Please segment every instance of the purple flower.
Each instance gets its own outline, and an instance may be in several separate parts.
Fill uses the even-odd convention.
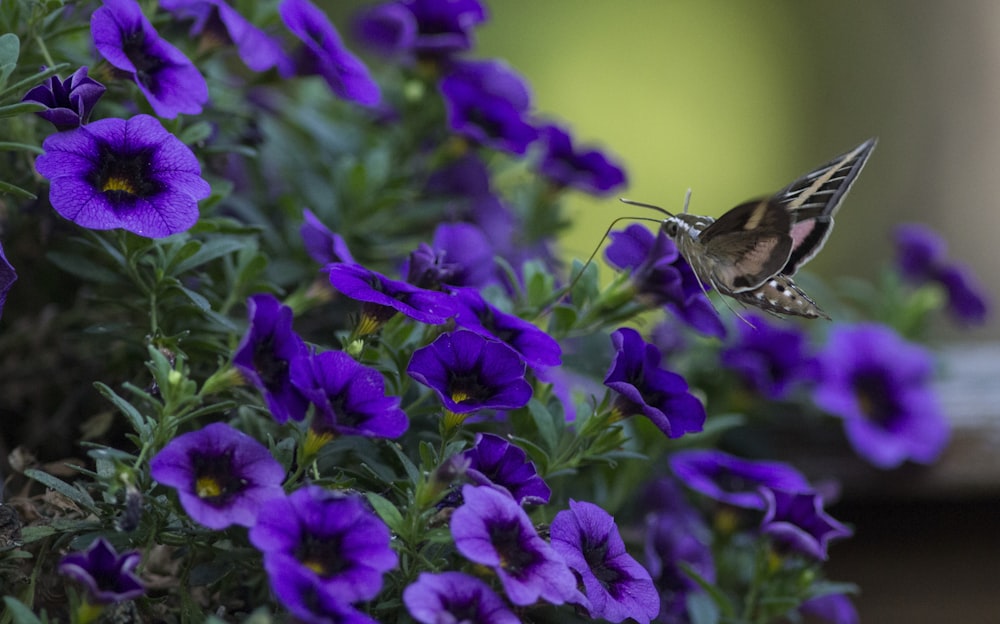
[[[341,618],[354,611],[348,607],[354,602],[373,599],[382,588],[382,575],[397,566],[397,556],[390,546],[390,533],[385,524],[368,509],[363,499],[309,485],[285,497],[277,498],[261,508],[257,521],[248,534],[251,542],[262,554],[273,592],[294,616],[311,621],[323,621],[322,616]]]
[[[569,503],[570,509],[559,512],[552,521],[550,531],[552,548],[561,555],[582,581],[591,617],[604,619],[613,622],[621,622],[631,617],[641,624],[646,624],[660,612],[660,600],[648,571],[629,555],[612,516],[598,506],[587,502],[577,502],[571,499]]]
[[[931,384],[933,361],[931,355],[919,346],[907,342],[887,326],[871,323],[852,325],[838,325],[831,330],[826,347],[820,355],[821,379],[814,393],[815,403],[827,412],[843,418],[847,437],[856,452],[872,464],[881,468],[897,467],[907,459],[921,463],[931,463],[938,457],[948,442],[949,428]]]
[[[859,624],[860,618],[849,597],[844,594],[826,594],[806,601],[798,608],[801,612],[832,624]]]
[[[140,560],[140,552],[132,551],[119,555],[112,545],[102,537],[95,539],[85,551],[66,555],[60,561],[59,572],[85,585],[91,601],[97,604],[113,604],[137,598],[145,593],[145,587],[134,571]]]
[[[357,29],[360,38],[373,49],[389,56],[415,56],[421,58],[444,58],[472,49],[473,27],[486,20],[486,8],[477,0],[453,0],[445,2],[438,0],[403,0],[382,4],[365,11],[358,20]]]
[[[104,0],[104,4],[93,13],[91,20],[91,30],[96,49],[114,67],[128,73],[144,94],[158,116],[173,119],[180,113],[199,114],[208,99],[208,89],[205,80],[188,58],[179,50],[160,37],[135,0]]]
[[[412,617],[422,624],[439,624],[447,622],[470,624],[518,624],[522,621],[508,608],[500,597],[485,583],[477,578],[458,572],[445,572],[437,574],[422,572],[416,581],[407,587],[403,593],[403,601]]]
[[[686,433],[702,431],[706,416],[705,409],[699,400],[690,394],[687,383],[680,375],[660,368],[661,354],[655,346],[644,341],[636,330],[629,328],[622,328],[610,334],[616,353],[612,366],[603,383],[619,395],[614,408],[623,417],[638,413],[645,415],[668,437],[677,438]]]
[[[608,261],[613,267],[631,271],[631,280],[640,297],[648,300],[654,305],[666,305],[674,314],[688,325],[705,334],[721,338],[726,334],[725,328],[710,301],[704,295],[697,278],[674,244],[661,228],[655,236],[647,228],[634,223],[622,231],[615,231],[610,234],[611,242],[604,253]]]
[[[280,41],[259,29],[223,0],[160,0],[160,7],[181,18],[195,18],[190,35],[195,36],[207,32],[215,39],[235,45],[239,56],[250,69],[260,72],[276,66],[282,75],[288,75],[292,72],[291,61],[283,52]]]
[[[720,360],[723,366],[735,371],[752,390],[772,399],[779,399],[787,395],[790,389],[798,382],[815,380],[818,370],[816,359],[807,353],[807,336],[799,327],[788,325],[778,326],[759,315],[752,314],[747,317],[748,323],[738,323],[738,338],[721,352]]]
[[[497,435],[477,432],[474,447],[461,454],[469,462],[465,472],[476,484],[500,488],[509,494],[520,504],[545,504],[549,502],[551,490],[539,475],[533,462],[529,461],[525,451]]]
[[[476,333],[461,330],[453,333],[442,334],[433,343],[414,352],[406,371],[412,378],[435,391],[448,411],[462,413],[486,409],[515,409],[526,405],[532,394],[532,388],[525,379],[526,365],[517,352],[504,343],[487,339]]]
[[[223,529],[234,524],[248,527],[253,525],[261,508],[272,499],[283,495],[282,484],[286,472],[264,446],[249,436],[223,423],[213,423],[200,430],[177,436],[150,460],[150,474],[157,482],[176,489],[182,506],[190,517],[201,524],[213,529]]]
[[[262,392],[269,409],[277,422],[284,423],[290,419],[300,421],[305,417],[308,400],[291,381],[291,368],[294,361],[308,356],[308,350],[301,338],[292,330],[293,311],[287,306],[282,305],[272,294],[259,294],[248,298],[247,304],[250,327],[238,346],[233,358],[233,365]]]
[[[445,103],[449,125],[456,132],[478,143],[516,154],[524,154],[529,144],[537,139],[537,130],[524,119],[531,106],[531,99],[526,82],[504,62],[496,60],[455,62],[451,72],[441,82],[440,87]]]
[[[446,322],[454,313],[454,304],[448,294],[423,289],[404,282],[393,280],[357,264],[334,263],[326,267],[331,285],[349,298],[366,303],[362,311],[362,334],[373,332],[398,312],[419,322],[436,325]]]
[[[623,186],[626,182],[625,172],[619,165],[615,164],[601,151],[590,149],[576,150],[567,131],[558,125],[549,125],[541,129],[541,136],[545,144],[545,150],[539,171],[557,185],[565,187],[572,187],[599,196],[604,196]]]
[[[336,263],[354,264],[355,262],[343,238],[326,227],[312,211],[305,209],[303,213],[303,223],[300,229],[300,233],[307,252],[312,259],[321,265]]]
[[[759,491],[760,486],[782,491],[811,491],[808,481],[795,469],[784,463],[768,461],[755,461],[740,458],[718,450],[704,449],[680,451],[671,456],[670,465],[675,475],[689,488],[720,502],[744,509],[763,510],[766,504]]]
[[[304,43],[296,59],[296,72],[301,75],[320,75],[327,83],[332,91],[340,97],[367,106],[377,105],[381,100],[380,90],[361,61],[343,46],[339,34],[323,11],[307,0],[283,0],[277,9],[287,28]]]
[[[530,366],[537,367],[558,366],[561,362],[561,347],[557,341],[533,324],[514,315],[505,313],[485,301],[476,289],[460,289],[456,294],[458,310],[455,320],[457,325],[489,338],[502,341],[517,351]]]
[[[88,76],[88,68],[84,65],[64,81],[57,76],[52,76],[44,83],[29,90],[22,100],[26,102],[35,102],[45,105],[47,109],[36,113],[40,117],[50,122],[60,131],[74,129],[87,122],[94,107],[105,91],[104,85]]]
[[[968,323],[983,323],[987,317],[990,305],[985,290],[969,268],[959,263],[949,262],[946,258],[946,243],[936,232],[921,224],[904,224],[897,227],[894,232],[898,267],[903,277],[916,284],[939,283],[947,292],[949,309],[955,318]]]
[[[398,397],[385,396],[385,386],[383,376],[377,370],[364,366],[342,351],[328,351],[311,357],[297,358],[291,363],[291,379],[299,389],[317,408],[310,428],[321,434],[332,432],[341,435],[359,435],[369,437],[396,438],[403,434],[408,426],[408,419],[404,411],[399,407],[400,401]]]
[[[129,119],[103,119],[72,130],[51,135],[43,143],[44,154],[37,157],[35,165],[40,174],[50,180],[50,202],[58,213],[82,227],[99,230],[121,228],[149,238],[165,237],[189,229],[199,218],[198,201],[210,195],[211,187],[200,175],[200,165],[191,150],[164,128],[157,119],[147,115],[138,115]]]
[[[560,556],[538,535],[526,513],[512,497],[493,488],[465,485],[462,491],[464,504],[456,509],[452,515],[450,526],[457,550],[471,561],[494,569],[500,579],[508,598],[514,605],[523,606],[532,604],[541,598],[553,604],[579,600],[575,577]]]
[[[447,261],[445,251],[435,249],[425,243],[420,243],[417,248],[410,255],[406,263],[405,273],[407,282],[415,286],[431,290],[445,290],[444,285],[453,279],[460,267],[455,263]]]
[[[0,244],[0,316],[2,316],[3,309],[7,298],[8,293],[13,284],[17,279],[17,273],[7,259],[2,244]]]
[[[493,246],[487,234],[478,226],[468,223],[442,223],[435,229],[432,248],[443,251],[445,261],[452,265],[451,274],[444,283],[450,286],[478,288],[496,280],[496,269]]]
[[[802,553],[820,560],[827,560],[827,545],[830,540],[850,536],[852,531],[828,515],[823,508],[823,499],[815,492],[792,492],[761,487],[760,493],[765,502],[765,515],[761,525],[761,531],[769,536],[782,548]]]

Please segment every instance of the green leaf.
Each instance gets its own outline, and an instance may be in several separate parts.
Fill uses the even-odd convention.
[[[29,191],[13,184],[1,181],[0,182],[0,193],[5,193],[23,199],[33,200],[38,198],[37,196]]]
[[[176,287],[196,305],[201,311],[207,311],[211,309],[211,304],[205,297],[198,293],[178,284]]]
[[[12,596],[4,596],[4,602],[7,608],[7,612],[12,618],[13,624],[42,624],[42,622],[28,607]]]
[[[46,107],[42,104],[35,102],[18,102],[18,103],[2,106],[0,106],[0,118],[12,117],[24,114],[37,112],[45,110]],[[4,68],[0,66],[0,74],[2,74]]]
[[[37,469],[27,469],[22,473],[26,476],[40,483],[82,506],[92,513],[97,514],[99,513],[91,496],[86,491],[69,484],[54,476]]]
[[[555,422],[555,418],[543,404],[532,397],[527,406],[528,410],[542,439],[546,450],[550,453],[556,448],[558,441],[559,433],[559,429]]]
[[[46,252],[46,258],[58,267],[70,274],[91,282],[102,284],[115,284],[123,282],[121,275],[104,267],[100,266],[77,254],[63,252],[54,249]]]
[[[366,492],[365,495],[375,511],[391,530],[400,535],[405,528],[404,523],[404,519],[402,515],[393,503],[380,495],[373,492]]]
[[[22,527],[21,532],[21,542],[24,544],[28,544],[57,533],[57,530],[53,527],[49,525],[33,525]]]
[[[115,406],[129,421],[134,431],[139,435],[141,440],[147,440],[152,430],[152,426],[133,405],[113,391],[110,387],[100,382],[95,382],[95,387],[101,395]]]
[[[721,614],[717,604],[712,599],[707,593],[689,593],[686,599],[686,608],[692,624],[718,624],[720,621]]]
[[[8,33],[0,36],[0,65],[12,64],[16,64],[19,56],[20,42],[18,37],[12,33]]]
[[[199,121],[187,127],[177,135],[177,138],[187,145],[192,145],[208,139],[212,135],[213,129],[211,124],[206,121]]]
[[[181,274],[215,259],[224,256],[241,249],[246,245],[245,241],[232,238],[219,238],[208,241],[201,245],[198,251],[172,267],[172,273],[175,275]]]

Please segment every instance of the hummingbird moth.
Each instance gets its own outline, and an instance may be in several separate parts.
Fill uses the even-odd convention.
[[[777,315],[792,315],[810,318],[830,318],[792,279],[797,270],[821,250],[833,228],[833,217],[874,149],[877,140],[872,138],[793,182],[770,197],[740,204],[717,219],[687,213],[687,201],[683,214],[673,214],[659,207],[623,199],[625,203],[656,209],[668,216],[661,226],[702,283],[746,305],[756,307]]]

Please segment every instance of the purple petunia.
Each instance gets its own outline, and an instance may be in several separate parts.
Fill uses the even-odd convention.
[[[103,538],[96,538],[85,551],[66,555],[59,562],[59,572],[83,584],[86,588],[90,601],[95,604],[113,604],[137,598],[145,593],[145,587],[134,571],[140,560],[140,552],[134,551],[119,554],[110,543]]]
[[[738,338],[721,352],[720,361],[722,365],[736,372],[750,389],[772,399],[784,398],[797,382],[815,381],[819,366],[814,357],[807,353],[807,336],[800,327],[788,325],[779,326],[766,320],[762,316],[751,314],[745,319],[749,322],[738,324]]]
[[[239,56],[250,69],[260,72],[276,66],[284,77],[292,72],[291,61],[283,52],[280,41],[258,28],[223,0],[159,0],[161,8],[181,18],[193,18],[194,22],[191,28],[191,36],[207,34],[216,39],[235,45]]]
[[[262,392],[269,409],[277,422],[284,423],[290,419],[300,421],[304,418],[309,401],[292,382],[291,375],[292,362],[309,356],[308,350],[304,342],[292,329],[293,314],[291,308],[283,305],[271,294],[258,294],[248,298],[247,305],[250,327],[238,346],[233,358],[233,365]]]
[[[375,6],[360,15],[356,27],[359,37],[371,48],[387,56],[400,57],[410,60],[414,58],[445,59],[457,53],[470,50],[472,46],[473,28],[486,20],[486,9],[479,0],[401,0]]]
[[[390,546],[390,533],[385,524],[369,510],[363,498],[308,485],[285,497],[278,498],[261,508],[257,521],[248,534],[251,543],[263,553],[264,563],[274,593],[293,615],[307,621],[325,621],[324,616],[340,622],[358,616],[350,604],[373,598],[381,591],[383,574],[397,566],[398,558]]]
[[[596,505],[586,502],[577,502],[571,499],[569,503],[570,509],[559,512],[552,521],[550,531],[552,548],[561,555],[581,580],[588,603],[587,608],[592,618],[600,618],[613,622],[621,622],[631,617],[641,624],[646,624],[660,612],[660,600],[648,571],[629,555],[612,516]]]
[[[160,37],[135,0],[103,0],[103,5],[94,12],[91,19],[91,31],[96,49],[112,66],[129,74],[144,94],[158,116],[172,119],[179,114],[199,114],[208,99],[207,83],[198,70],[182,52]]]
[[[31,89],[21,100],[27,102],[35,102],[45,105],[47,109],[36,113],[40,117],[50,122],[60,131],[73,129],[88,122],[91,113],[98,100],[102,97],[106,89],[101,83],[88,76],[88,67],[82,66],[64,81],[57,76],[52,76],[44,83]]]
[[[575,577],[561,557],[536,532],[527,514],[512,497],[493,488],[465,485],[462,490],[464,504],[456,509],[452,515],[450,526],[456,547],[461,554],[471,561],[494,569],[511,603],[520,606],[533,604],[540,598],[556,605],[579,600]]]
[[[447,252],[436,249],[425,243],[420,243],[417,248],[411,252],[405,264],[406,281],[415,286],[431,290],[446,290],[446,284],[452,280],[460,268],[457,264],[446,260]]]
[[[449,126],[456,132],[478,143],[515,154],[524,154],[528,146],[537,139],[538,131],[525,119],[531,107],[531,98],[526,82],[505,63],[497,60],[482,61],[463,61],[454,63],[450,72],[440,83],[440,89],[444,98]]]
[[[758,491],[761,485],[771,489],[795,492],[812,490],[808,482],[803,475],[789,465],[779,462],[746,460],[721,451],[709,449],[679,451],[671,456],[670,465],[675,475],[689,488],[720,502],[744,509],[763,510],[766,503]]]
[[[138,115],[129,119],[103,119],[72,130],[51,135],[43,143],[44,153],[36,158],[35,166],[40,174],[50,180],[50,202],[58,213],[82,227],[99,230],[121,228],[149,238],[165,237],[189,229],[199,218],[198,201],[210,195],[211,187],[202,177],[198,160],[188,147],[164,128],[157,119],[147,115]]]
[[[319,75],[326,81],[332,91],[340,97],[367,106],[376,106],[381,100],[381,90],[371,77],[366,66],[343,45],[338,33],[325,13],[308,0],[283,0],[277,9],[287,27],[303,44],[295,60],[296,72],[300,75]]]
[[[706,414],[704,407],[689,391],[688,385],[683,377],[660,367],[661,354],[655,346],[645,342],[636,330],[629,328],[622,328],[612,333],[611,337],[616,353],[610,370],[604,380],[604,385],[619,394],[613,408],[623,417],[639,413],[645,415],[668,437],[677,438],[687,433],[701,431],[704,425]]]
[[[477,432],[474,447],[461,454],[468,462],[465,474],[478,485],[485,485],[500,488],[509,494],[520,504],[545,504],[549,502],[551,490],[539,475],[533,462],[529,461],[525,451],[497,435]]]
[[[827,560],[827,543],[833,539],[848,537],[852,535],[852,531],[828,515],[823,508],[823,500],[817,492],[805,491],[792,492],[761,487],[760,493],[765,503],[765,514],[761,524],[761,530],[764,534],[769,535],[780,548],[795,551],[820,560]]]
[[[307,252],[312,259],[321,265],[336,263],[354,264],[354,260],[343,238],[329,229],[312,211],[305,209],[303,213],[303,223],[300,229],[300,234]]]
[[[333,263],[326,267],[331,285],[347,297],[364,303],[362,311],[361,334],[371,333],[379,328],[398,312],[417,321],[428,324],[443,324],[454,314],[454,304],[449,294],[423,289],[401,281],[393,280],[357,264]]]
[[[444,253],[444,258],[451,266],[451,274],[445,282],[448,286],[478,288],[496,280],[496,268],[493,245],[488,235],[479,226],[469,223],[441,223],[435,230],[431,247]]]
[[[532,368],[558,366],[561,362],[561,347],[557,341],[533,324],[514,315],[506,313],[485,301],[480,293],[476,289],[462,288],[456,292],[457,314],[454,320],[458,326],[480,334],[486,337],[504,342],[518,352]]]
[[[540,173],[559,186],[575,188],[599,196],[607,195],[626,184],[625,171],[601,151],[591,149],[579,150],[574,147],[569,133],[563,128],[557,125],[548,125],[539,130],[545,146],[544,156],[539,166]]]
[[[831,624],[860,624],[860,618],[853,604],[848,596],[844,594],[826,594],[804,601],[799,608],[802,613]]]
[[[176,489],[182,506],[190,517],[199,523],[213,529],[222,529],[235,524],[248,527],[253,525],[261,508],[272,499],[283,495],[282,484],[286,472],[264,446],[249,436],[223,423],[213,423],[200,430],[180,435],[169,443],[150,460],[150,474],[157,482]]]
[[[654,305],[665,305],[686,324],[704,334],[721,338],[726,334],[725,328],[710,301],[704,294],[697,278],[672,241],[661,228],[655,235],[646,228],[635,223],[622,231],[610,232],[611,242],[604,253],[610,265],[631,272],[631,281],[640,298],[648,300]]]
[[[509,609],[503,601],[486,583],[479,579],[460,572],[445,572],[437,574],[422,572],[416,581],[407,587],[403,593],[403,602],[414,619],[423,624],[440,624],[444,622],[475,624],[518,624],[522,621]]]
[[[3,309],[5,305],[9,290],[17,279],[17,273],[6,257],[2,243],[0,243],[0,316],[2,316]]]
[[[517,352],[502,342],[491,340],[473,332],[462,330],[442,335],[431,344],[415,351],[406,371],[413,379],[433,389],[449,412],[463,413],[486,409],[515,409],[526,405],[532,394],[531,386],[525,379],[526,365]]]
[[[396,438],[403,434],[408,426],[407,416],[399,406],[399,398],[385,395],[384,379],[379,371],[364,366],[343,351],[329,351],[320,354],[294,360],[290,370],[292,382],[317,408],[310,428],[319,434],[334,433],[341,435],[359,435],[369,437]]]
[[[888,327],[873,323],[837,325],[830,332],[826,346],[820,355],[821,374],[813,399],[820,408],[843,419],[848,440],[858,454],[878,468],[893,468],[908,460],[928,464],[938,458],[949,440],[949,427],[932,386],[933,359],[925,349],[906,341]]]

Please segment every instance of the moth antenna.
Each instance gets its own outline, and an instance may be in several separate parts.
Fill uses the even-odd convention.
[[[647,203],[639,202],[632,200],[620,197],[619,200],[623,203],[640,207],[651,209],[666,215],[673,218],[674,214],[661,207]]]
[[[688,188],[686,192],[683,208],[683,213],[686,214],[688,213],[688,210],[692,193],[692,189]]]

